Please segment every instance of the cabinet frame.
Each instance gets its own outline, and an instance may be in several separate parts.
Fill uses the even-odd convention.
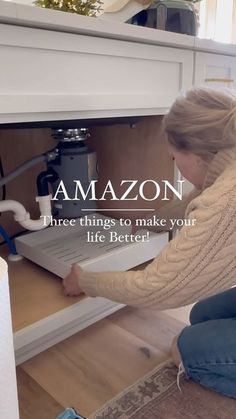
[[[0,24],[0,51],[3,64],[0,69],[0,123],[7,123],[111,117],[149,115],[160,115],[164,114],[180,91],[188,88],[192,85],[193,62],[193,51],[155,45],[141,44],[134,42],[88,36],[10,25]]]

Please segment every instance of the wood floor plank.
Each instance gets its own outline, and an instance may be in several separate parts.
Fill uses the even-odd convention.
[[[17,368],[17,373],[18,395],[19,399],[20,419],[55,419],[64,409],[61,405],[54,400],[47,392],[20,367]]]
[[[96,410],[105,402],[162,362],[167,358],[166,354],[140,338],[124,328],[112,322],[108,319],[103,320],[28,361],[22,365],[23,370],[29,374],[34,380],[60,404],[64,406],[73,406],[82,414],[86,416]]]
[[[85,297],[66,297],[63,292],[60,278],[26,259],[16,262],[12,262],[7,260],[7,252],[5,248],[2,248],[0,254],[2,258],[6,259],[8,264],[10,291],[12,318],[14,332],[21,330],[23,328],[28,326],[76,303]]]
[[[174,336],[179,334],[180,331],[187,325],[175,319],[160,311],[153,311],[140,309],[136,309],[131,307],[126,307],[110,316],[108,320],[130,332],[134,335],[145,341],[157,349],[166,353],[169,353],[171,343]]]

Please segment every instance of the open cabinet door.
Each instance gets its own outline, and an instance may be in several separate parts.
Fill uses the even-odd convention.
[[[19,419],[18,401],[16,381],[15,364],[13,341],[12,326],[10,304],[9,294],[8,273],[6,262],[0,257],[0,372],[1,370],[0,379],[0,418],[6,418]]]

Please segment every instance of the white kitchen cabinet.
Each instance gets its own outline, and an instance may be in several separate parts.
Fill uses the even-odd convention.
[[[188,89],[192,86],[208,85],[214,87],[224,86],[235,89],[236,47],[233,45],[199,39],[195,37],[115,22],[81,16],[13,3],[0,0],[0,52],[1,56],[0,79],[0,124],[22,122],[49,121],[152,115],[161,115],[166,112],[180,91]]]
[[[0,28],[0,51],[2,64],[0,68],[0,123],[24,122],[42,120],[78,119],[119,116],[163,114],[171,104],[180,90],[189,88],[192,82],[193,62],[193,51],[128,42],[117,40],[24,27],[20,27],[2,24]]]
[[[196,86],[206,85],[213,88],[218,87],[232,88],[232,89],[236,88],[236,56],[231,56],[212,53],[200,52],[196,52],[195,59],[194,84]]]

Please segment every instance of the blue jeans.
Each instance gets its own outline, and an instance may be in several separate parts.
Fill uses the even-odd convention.
[[[236,398],[236,287],[202,300],[195,304],[190,313],[190,325],[184,328],[178,338],[177,345],[180,352],[184,369],[187,377],[210,389],[232,398]]]

